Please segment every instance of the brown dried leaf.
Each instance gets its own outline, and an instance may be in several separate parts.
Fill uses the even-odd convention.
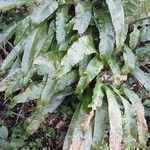
[[[73,138],[72,143],[69,149],[70,150],[80,150],[81,145],[83,140],[80,140],[74,139]]]
[[[140,99],[137,94],[136,94],[132,91],[126,88],[125,87],[124,91],[127,97],[128,97],[132,104],[132,106],[134,110],[136,115],[136,119],[138,130],[138,138],[140,146],[140,147],[144,149],[146,145],[147,137],[148,130],[146,121],[144,112],[144,108],[142,104]]]
[[[85,132],[85,131],[89,130],[90,122],[94,115],[94,109],[92,109],[92,110],[89,114],[85,116],[84,123],[81,124],[81,130]]]

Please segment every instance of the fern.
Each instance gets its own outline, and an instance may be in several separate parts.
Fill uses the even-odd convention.
[[[32,134],[37,130],[48,115],[56,110],[59,105],[70,95],[80,99],[78,106],[72,118],[64,143],[63,149],[66,150],[82,149],[80,150],[101,149],[121,150],[122,146],[126,149],[133,149],[137,148],[145,150],[148,136],[148,133],[143,104],[137,93],[131,90],[133,88],[130,83],[131,79],[137,82],[146,89],[146,93],[150,91],[150,79],[148,67],[143,66],[143,61],[149,66],[150,47],[149,42],[150,4],[150,0],[130,0],[115,0],[93,1],[88,0],[84,1],[80,0],[75,1],[71,0],[48,0],[36,1],[14,0],[0,0],[0,11],[4,13],[11,13],[14,9],[25,7],[29,10],[25,15],[11,21],[3,30],[0,34],[0,48],[5,50],[5,46],[11,43],[12,47],[11,51],[3,61],[0,67],[1,80],[0,85],[0,92],[5,92],[5,96],[11,100],[11,104],[8,104],[11,109],[20,103],[27,103],[34,100],[36,105],[30,116],[24,121],[25,135],[27,137]],[[109,131],[109,142],[105,141],[105,131]],[[1,143],[9,144],[7,140],[3,139],[0,143],[0,147],[4,147]],[[1,24],[6,23],[2,17]]]

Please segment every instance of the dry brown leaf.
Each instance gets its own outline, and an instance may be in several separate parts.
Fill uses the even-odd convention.
[[[80,150],[81,145],[83,140],[81,140],[73,139],[71,144],[69,150]]]
[[[110,141],[109,139],[110,146],[110,150],[122,150],[122,143],[121,145],[122,139],[121,138],[116,136],[116,134],[114,135],[115,134],[110,134]]]
[[[144,117],[145,116],[144,113],[144,109],[142,105],[140,104],[142,103],[137,103],[139,102],[135,103],[132,104],[136,114],[137,127],[138,127],[139,141],[142,141],[142,139],[139,138],[144,137],[142,136],[145,135],[148,131],[146,121]]]
[[[94,109],[92,109],[92,110],[89,114],[85,116],[84,123],[81,124],[81,130],[85,132],[85,131],[89,130],[90,122],[94,115]]]

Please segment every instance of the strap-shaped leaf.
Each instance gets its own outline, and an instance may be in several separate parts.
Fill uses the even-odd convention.
[[[72,67],[76,64],[77,64],[87,56],[93,53],[96,53],[95,49],[93,45],[93,40],[92,42],[91,36],[85,35],[87,36],[84,36],[80,38],[74,43],[72,45],[68,50],[66,55],[64,57],[61,62],[61,68],[58,72],[57,76],[63,76],[61,75],[65,74],[70,71]]]
[[[21,21],[21,22],[17,28],[15,32],[15,38],[14,45],[18,44],[18,41],[19,43],[21,39],[27,36],[30,29],[29,19],[30,19],[28,15],[27,17],[26,17],[22,20]]]
[[[105,86],[107,98],[108,104],[109,119],[110,127],[110,131],[109,142],[110,150],[115,150],[113,149],[120,150],[121,148],[122,136],[123,132],[122,127],[122,120],[120,108],[116,98],[114,94],[110,88],[106,87]]]
[[[44,44],[46,37],[47,32],[46,30],[47,26],[43,25],[39,27],[34,29],[31,34],[31,35],[28,36],[25,42],[24,47],[24,52],[22,60],[21,66],[24,76],[26,76],[32,65],[33,60],[39,52],[41,49],[43,44]],[[42,37],[42,41],[41,39]],[[37,43],[38,41],[38,45]]]
[[[62,50],[63,50],[64,46],[65,42],[64,44],[66,37],[66,33],[65,28],[67,17],[67,10],[68,12],[67,7],[63,7],[63,8],[58,9],[56,15],[56,32],[57,44],[59,45],[59,49]]]
[[[67,134],[66,134],[63,146],[63,150],[65,150],[69,149],[70,146],[72,142],[72,139],[71,141],[73,134],[74,128],[76,127],[78,116],[80,111],[80,107],[78,105],[77,109],[76,109],[74,114],[71,120],[71,123],[69,125],[69,129],[67,130]]]
[[[51,15],[52,15],[54,11],[58,8],[58,2],[55,0],[42,0],[39,6],[35,6],[31,15],[31,23],[35,24],[36,25],[40,24],[41,23]]]
[[[121,97],[123,103],[124,109],[124,116],[123,120],[124,126],[123,125],[124,133],[124,144],[126,149],[135,149],[136,147],[137,132],[137,128],[135,122],[135,115],[133,111],[133,109],[131,105],[125,98]]]
[[[90,150],[90,149],[92,142],[91,125],[88,131],[83,132],[81,126],[83,122],[83,121],[85,118],[88,111],[87,107],[89,103],[91,97],[91,93],[90,93],[85,96],[84,96],[82,105],[79,108],[79,110],[77,109],[76,113],[73,119],[70,127],[67,134],[64,144],[64,148],[63,148],[64,150],[68,149],[72,150],[73,149],[77,149]],[[72,124],[73,122],[74,124],[74,125]]]
[[[51,44],[52,44],[52,41],[54,37],[55,30],[55,26],[54,21],[52,21],[49,26],[48,29],[48,34],[44,44],[41,49],[40,52],[42,54],[46,54],[49,49]]]
[[[138,129],[138,136],[140,147],[140,148],[145,149],[146,149],[147,135],[148,130],[147,127],[146,121],[144,115],[144,108],[142,104],[140,99],[137,94],[136,94],[132,91],[126,88],[124,88],[124,92],[130,101],[131,101],[133,109],[134,109],[136,116],[137,125]]]
[[[85,32],[89,25],[91,18],[91,3],[89,2],[83,1],[79,1],[81,2],[77,2],[77,4],[75,8],[75,17],[73,29],[76,30],[78,30],[79,34],[81,35]]]
[[[115,84],[120,84],[121,78],[121,73],[120,69],[119,64],[116,59],[115,57],[111,57],[111,59],[110,57],[108,61],[109,65],[109,66],[111,70],[113,75],[113,79]]]
[[[33,0],[0,0],[0,11],[4,12],[9,10],[17,6],[25,5],[30,4],[31,4],[35,1]]]
[[[110,57],[109,56],[112,54],[114,47],[115,37],[114,32],[113,25],[111,21],[111,18],[108,11],[104,9],[98,10],[99,9],[94,9],[94,15],[97,21],[96,24],[98,27],[100,33],[99,34],[100,41],[99,46],[99,50],[100,56],[102,59],[106,59]]]
[[[94,88],[92,98],[92,102],[87,106],[92,109],[91,110],[87,115],[85,119],[85,121],[82,125],[82,129],[85,131],[89,130],[90,127],[90,123],[92,119],[97,108],[97,107],[101,107],[104,95],[102,87],[102,82],[101,84],[99,76],[97,76],[96,83]]]
[[[135,56],[131,49],[127,46],[124,46],[124,50],[123,57],[125,62],[124,65],[121,70],[123,74],[128,74],[132,72],[134,70],[135,66]]]
[[[56,80],[53,80],[52,77],[48,77],[46,84],[42,92],[40,101],[39,102],[40,104],[44,106],[48,104],[48,103],[51,99],[54,94],[56,94],[57,91],[56,86]]]
[[[6,26],[6,28],[2,31],[4,32],[0,33],[0,47],[2,47],[4,43],[4,46],[7,42],[12,36],[16,30],[16,29],[20,23],[20,21],[17,22],[12,22],[10,25]]]
[[[97,107],[97,108],[95,112],[94,125],[93,137],[92,148],[95,150],[97,150],[102,144],[103,139],[104,137],[104,133],[106,126],[106,125],[107,109],[106,104],[102,103],[104,104],[100,107]]]
[[[120,90],[117,90],[113,85],[112,87],[114,91],[119,97],[121,100],[123,104],[124,111],[123,118],[123,137],[124,147],[127,149],[135,149],[137,146],[136,139],[137,141],[137,128],[135,120],[136,120],[135,115],[135,113],[133,109],[131,104],[130,104],[126,98],[122,97],[119,91]]]
[[[97,76],[103,67],[103,65],[102,60],[101,62],[98,58],[94,57],[89,63],[87,67],[82,76],[81,76],[76,89],[76,92],[81,94],[92,80]]]
[[[150,78],[148,74],[143,72],[139,67],[135,67],[134,71],[132,73],[135,78],[144,86],[146,90],[150,91]]]
[[[112,20],[113,25],[115,30],[116,38],[116,42],[117,50],[120,50],[123,45],[124,42],[126,37],[127,32],[125,26],[125,17],[124,12],[123,5],[121,0],[106,0],[106,2],[109,8],[110,13]]]
[[[42,83],[35,83],[37,84],[29,85],[29,87],[27,87],[27,88],[23,93],[19,94],[13,98],[12,103],[14,107],[17,103],[24,103],[32,100],[39,99],[41,95],[42,89],[43,91],[44,84]]]
[[[129,40],[130,47],[132,50],[136,48],[137,44],[139,39],[140,31],[138,30],[136,25],[134,25],[134,28],[130,35],[130,42]]]
[[[101,107],[104,95],[102,87],[102,84],[99,78],[99,76],[97,76],[96,82],[93,92],[91,105],[90,103],[88,107],[90,107],[94,110],[96,110],[97,107]]]
[[[3,72],[10,67],[12,63],[21,52],[23,52],[23,47],[24,41],[23,40],[21,41],[13,48],[9,54],[5,59],[2,64],[0,70]]]

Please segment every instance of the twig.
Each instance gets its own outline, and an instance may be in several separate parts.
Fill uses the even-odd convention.
[[[17,114],[17,118],[15,124],[17,124],[19,117],[22,117],[21,112],[22,114],[22,110],[24,106],[24,103],[23,103],[18,115]]]

